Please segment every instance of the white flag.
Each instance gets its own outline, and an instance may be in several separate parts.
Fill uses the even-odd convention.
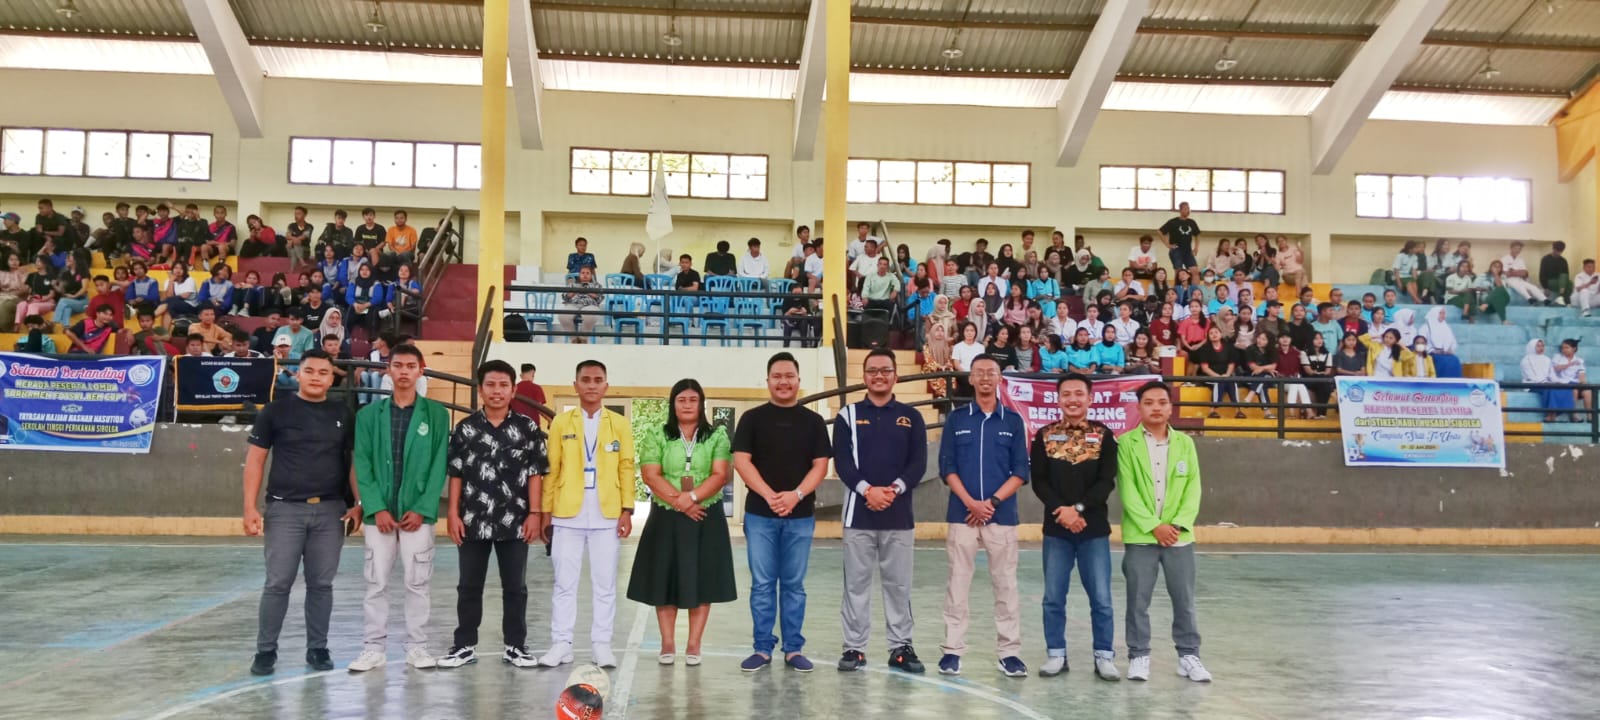
[[[664,170],[658,170],[655,174],[650,204],[645,229],[650,238],[657,241],[673,232],[673,223],[667,194]]]

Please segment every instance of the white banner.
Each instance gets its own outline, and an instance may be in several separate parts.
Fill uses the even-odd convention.
[[[1338,377],[1337,382],[1338,403],[1346,466],[1397,466],[1505,468],[1503,419],[1499,385],[1494,380],[1413,378]]]

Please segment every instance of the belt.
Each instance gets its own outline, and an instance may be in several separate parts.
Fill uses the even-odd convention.
[[[338,499],[343,499],[342,495],[335,494],[335,495],[318,496],[306,498],[284,498],[271,495],[267,495],[268,500],[274,502],[285,502],[307,504],[313,505],[322,503],[324,501]]]

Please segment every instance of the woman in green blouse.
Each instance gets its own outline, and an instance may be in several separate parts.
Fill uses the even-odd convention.
[[[729,481],[731,465],[730,441],[724,428],[713,428],[706,419],[703,389],[694,379],[683,379],[673,386],[670,396],[671,417],[664,427],[651,429],[639,444],[639,466],[654,503],[639,541],[627,594],[628,599],[655,607],[661,636],[660,664],[671,665],[675,658],[675,627],[679,608],[689,609],[689,639],[685,649],[686,664],[694,667],[701,663],[700,648],[711,604],[737,600],[729,530],[721,505],[723,487]]]

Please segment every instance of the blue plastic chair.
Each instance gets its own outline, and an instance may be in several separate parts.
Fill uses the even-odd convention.
[[[772,320],[745,318],[740,318],[731,322],[741,332],[741,339],[744,331],[754,329],[757,347],[765,343],[761,337],[765,332]],[[737,315],[761,315],[767,313],[764,301],[758,298],[736,298],[733,303],[733,313]],[[742,345],[742,340],[738,343]]]
[[[604,278],[604,285],[608,288],[636,288],[635,281],[633,275],[617,273],[619,274],[607,274]]]
[[[524,302],[525,306],[540,312],[524,313],[523,317],[531,332],[535,325],[544,324],[547,334],[547,341],[551,341],[553,337],[550,333],[555,329],[556,324],[554,312],[556,301],[554,293],[529,291],[524,294]]]
[[[645,288],[651,290],[674,290],[674,277],[666,274],[651,274],[645,276]],[[643,297],[643,310],[648,313],[654,308],[666,309],[665,297],[661,295],[648,295]]]
[[[669,314],[666,321],[666,327],[662,330],[666,332],[675,327],[681,328],[681,336],[685,338],[685,345],[691,329],[693,318],[698,308],[698,302],[696,298],[691,296],[672,296],[667,298]]]
[[[645,328],[645,318],[638,314],[637,303],[639,296],[616,296],[607,301],[608,309],[615,311],[609,317],[615,330],[620,333],[626,328],[631,328],[636,332],[635,345],[642,345]],[[622,337],[614,337],[616,344],[622,344]]]

